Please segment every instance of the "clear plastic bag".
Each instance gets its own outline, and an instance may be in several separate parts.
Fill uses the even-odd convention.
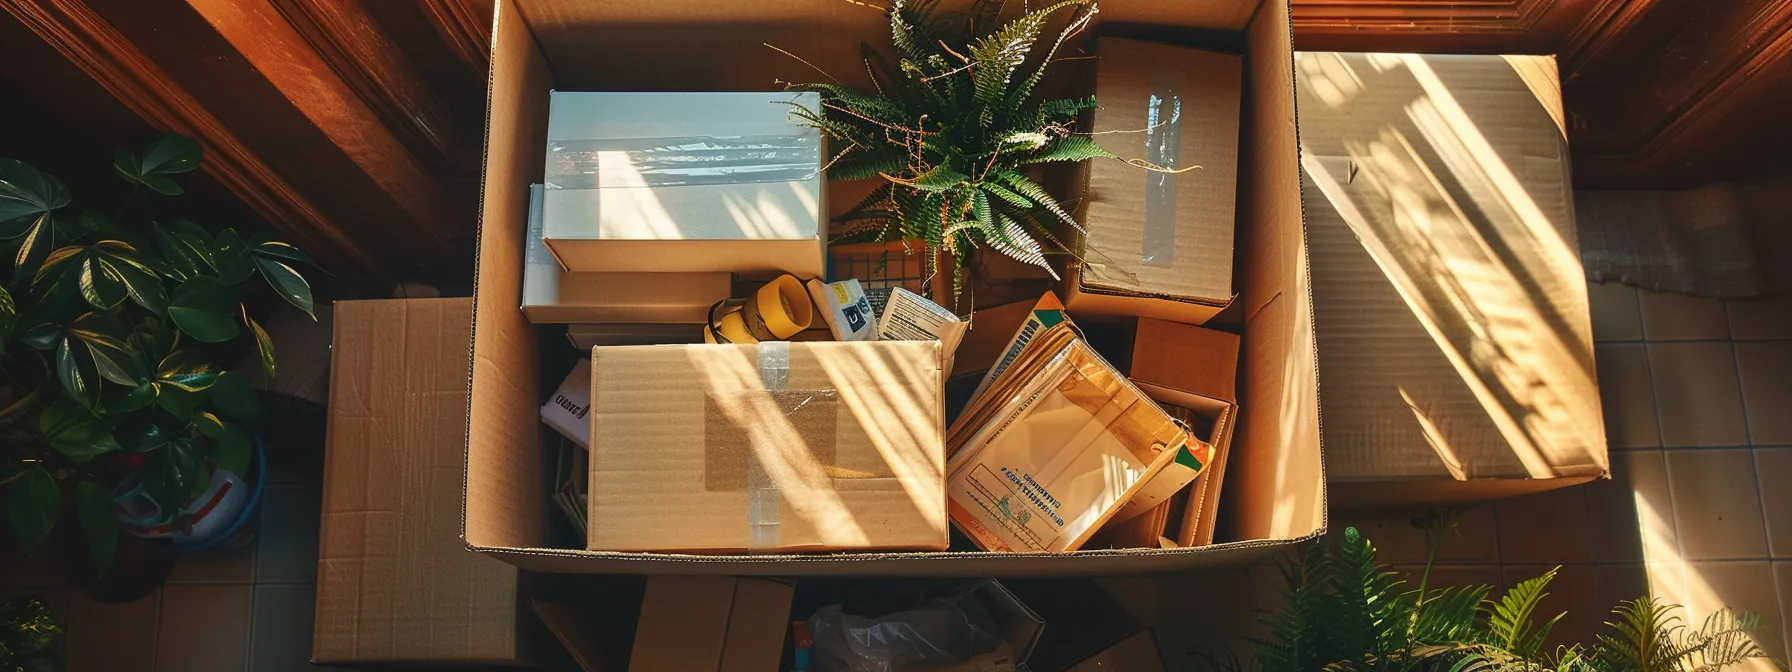
[[[961,664],[1005,646],[992,617],[976,600],[933,599],[919,608],[873,618],[844,614],[839,604],[822,607],[807,622],[814,639],[812,654],[816,672],[902,672],[906,670],[925,670]],[[1012,664],[998,669],[1013,669]]]

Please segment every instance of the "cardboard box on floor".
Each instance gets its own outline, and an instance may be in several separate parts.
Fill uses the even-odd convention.
[[[573,573],[679,573],[784,575],[857,574],[958,576],[1147,573],[1247,563],[1275,554],[1285,545],[1323,533],[1326,523],[1315,356],[1300,197],[1288,7],[1282,0],[1216,0],[1194,4],[1157,0],[1111,0],[1103,4],[1094,31],[1113,33],[1144,24],[1161,24],[1156,34],[1183,37],[1228,33],[1244,49],[1246,89],[1242,112],[1236,267],[1244,355],[1240,369],[1243,413],[1228,471],[1226,526],[1234,535],[1215,545],[1195,549],[1093,551],[1051,556],[960,552],[717,555],[597,552],[550,546],[539,411],[540,339],[518,309],[526,189],[541,177],[549,90],[767,90],[779,79],[803,79],[814,72],[764,45],[775,44],[858,86],[864,84],[857,46],[864,40],[881,45],[889,30],[883,15],[852,4],[773,0],[737,6],[692,0],[623,4],[557,0],[497,0],[494,18],[468,431],[464,538],[471,548],[529,569]]]
[[[466,359],[471,332],[472,300],[460,298],[336,302],[334,328],[312,661],[331,664],[385,662],[466,663],[521,663],[534,656],[519,622],[518,568],[468,551],[456,537],[460,526],[452,512],[462,495],[457,466],[463,455],[462,429],[466,416]]]
[[[1071,668],[1068,672],[1160,672],[1164,670],[1153,631],[1149,629],[1145,629],[1081,662]]]
[[[1577,253],[1560,91],[1554,59],[1535,56],[1462,56],[1304,52],[1297,55],[1305,210],[1308,218],[1319,364],[1324,371],[1326,469],[1337,507],[1457,503],[1516,495],[1585,482],[1609,473],[1595,373],[1585,275]]]

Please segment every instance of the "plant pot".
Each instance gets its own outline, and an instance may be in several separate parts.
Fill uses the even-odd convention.
[[[91,600],[108,603],[124,603],[136,601],[149,594],[164,583],[176,562],[176,554],[169,544],[136,538],[121,533],[118,537],[111,566],[103,577],[98,575],[85,536],[77,529],[59,525],[57,533],[63,540],[63,570],[70,584]],[[71,497],[65,504],[63,515],[66,520],[77,520]]]
[[[194,552],[217,548],[241,548],[252,541],[255,532],[249,522],[257,518],[262,497],[266,484],[268,471],[266,453],[259,434],[251,434],[254,456],[250,473],[240,480],[248,488],[246,501],[237,512],[207,534],[195,534],[173,542],[174,548],[180,552]]]
[[[208,488],[177,511],[170,511],[147,494],[132,479],[120,484],[117,494],[121,525],[126,535],[171,545],[177,551],[187,552],[204,550],[221,546],[242,545],[250,538],[246,530],[257,512],[267,473],[265,449],[258,435],[252,435],[254,457],[248,474],[239,475],[212,466]]]

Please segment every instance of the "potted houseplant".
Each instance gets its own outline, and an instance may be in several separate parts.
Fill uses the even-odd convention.
[[[191,139],[168,135],[137,151],[117,150],[113,167],[130,188],[111,216],[89,209],[72,213],[70,191],[55,178],[17,159],[0,158],[0,320],[0,485],[4,485],[9,520],[21,546],[30,553],[58,526],[79,530],[94,576],[106,575],[121,532],[196,547],[237,532],[259,495],[259,443],[252,428],[264,411],[245,377],[224,367],[254,352],[268,377],[275,373],[273,343],[245,305],[269,290],[309,314],[314,307],[310,286],[298,270],[312,264],[298,249],[260,234],[244,235],[227,228],[214,235],[195,223],[172,216],[184,191],[175,178],[199,167],[202,152]]]
[[[1061,237],[1067,230],[1083,231],[1073,215],[1036,180],[1041,165],[1118,158],[1077,128],[1078,114],[1096,107],[1095,97],[1043,99],[1038,86],[1066,42],[1088,26],[1098,10],[1096,0],[1070,0],[1024,9],[1018,17],[1002,22],[1004,1],[974,0],[963,15],[939,12],[935,0],[893,0],[887,7],[894,61],[865,44],[860,51],[873,88],[866,92],[835,82],[792,84],[788,89],[820,93],[822,100],[819,111],[793,105],[793,113],[833,142],[828,164],[830,180],[881,180],[867,197],[836,219],[835,244],[919,241],[930,278],[950,259],[955,297],[963,285],[965,268],[978,248],[986,248],[1056,275],[1045,255],[1072,253]],[[1178,173],[1138,159],[1126,161],[1147,170]],[[1032,53],[1041,38],[1051,38],[1042,55]],[[1054,36],[1049,29],[1062,17]]]
[[[27,596],[12,599],[0,604],[0,671],[45,672],[64,670],[62,658],[51,646],[61,630],[48,606],[39,597]]]

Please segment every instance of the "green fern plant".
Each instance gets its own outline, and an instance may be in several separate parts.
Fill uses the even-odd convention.
[[[1413,520],[1427,533],[1431,552],[1417,588],[1408,588],[1404,578],[1376,560],[1374,546],[1354,528],[1347,528],[1333,542],[1310,544],[1280,562],[1282,607],[1261,616],[1264,637],[1256,641],[1256,656],[1249,664],[1205,658],[1208,668],[1231,671],[1288,672],[1430,671],[1467,672],[1716,672],[1750,660],[1769,659],[1752,636],[1763,628],[1760,616],[1724,608],[1691,629],[1679,616],[1680,607],[1644,597],[1616,606],[1604,633],[1590,646],[1573,645],[1546,651],[1544,642],[1565,613],[1539,620],[1539,609],[1558,570],[1521,582],[1495,599],[1492,585],[1434,588],[1427,585],[1444,532],[1453,527],[1453,515],[1435,512]]]
[[[1094,97],[1044,100],[1035,95],[1046,70],[1068,39],[1087,27],[1098,11],[1096,0],[1065,0],[1028,11],[1002,24],[1003,0],[975,0],[963,15],[939,12],[937,0],[893,0],[887,9],[895,62],[865,44],[860,51],[874,90],[864,92],[836,82],[789,85],[791,90],[820,93],[821,110],[794,107],[794,114],[829,137],[835,150],[828,163],[831,180],[881,179],[885,182],[841,217],[833,243],[921,241],[928,253],[925,263],[931,278],[941,251],[953,258],[955,290],[962,285],[962,270],[976,248],[985,246],[1016,260],[1054,272],[1045,255],[1069,251],[1053,229],[1083,229],[1068,210],[1029,174],[1035,166],[1116,157],[1074,129],[1077,114],[1095,107]],[[1029,57],[1059,15],[1065,20],[1039,59]]]

